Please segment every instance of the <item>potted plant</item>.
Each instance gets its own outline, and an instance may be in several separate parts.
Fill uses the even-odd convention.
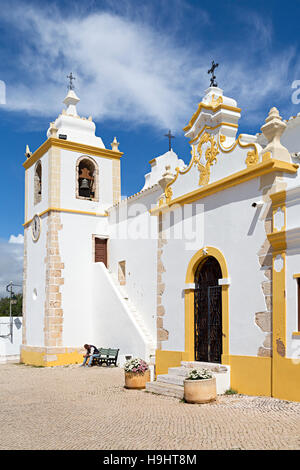
[[[216,379],[213,375],[212,372],[206,369],[196,370],[198,369],[192,369],[189,373],[187,377],[184,381],[184,398],[186,402],[191,403],[207,403],[216,400],[217,395],[216,388]]]
[[[132,389],[144,389],[146,386],[146,382],[150,382],[150,372],[148,364],[143,360],[138,358],[134,358],[127,361],[124,366],[125,376],[125,388]]]

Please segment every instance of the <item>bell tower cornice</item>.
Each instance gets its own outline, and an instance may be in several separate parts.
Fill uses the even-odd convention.
[[[28,169],[47,152],[51,147],[55,147],[94,156],[98,156],[114,160],[119,160],[122,156],[124,152],[114,151],[109,149],[101,148],[89,145],[81,144],[79,143],[52,137],[50,137],[23,163],[24,168]]]

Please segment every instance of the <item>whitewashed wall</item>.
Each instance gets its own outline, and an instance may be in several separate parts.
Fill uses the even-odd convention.
[[[93,302],[94,314],[93,318],[91,339],[96,346],[107,348],[113,348],[120,349],[119,355],[122,364],[126,355],[130,355],[146,359],[147,352],[145,347],[145,343],[137,325],[133,322],[127,309],[112,282],[109,274],[103,263],[94,263],[93,268]]]
[[[184,296],[185,278],[189,262],[193,255],[204,246],[210,246],[219,249],[225,257],[231,282],[229,289],[230,352],[233,355],[251,355],[256,356],[258,349],[263,343],[265,336],[255,323],[255,313],[266,310],[264,296],[261,287],[261,282],[266,281],[257,256],[261,246],[266,238],[264,224],[260,219],[257,210],[251,207],[252,202],[260,199],[259,180],[255,179],[244,184],[225,190],[222,194],[218,193],[201,200],[198,204],[204,204],[204,215],[203,240],[199,239],[199,246],[191,250],[186,249],[185,240],[170,240],[163,248],[162,261],[166,271],[163,275],[163,281],[166,285],[165,291],[162,297],[162,303],[165,307],[164,326],[169,332],[169,340],[163,342],[163,350],[184,350]]]
[[[294,357],[296,353],[300,357],[300,337],[293,336],[293,333],[298,331],[298,294],[297,279],[293,279],[293,274],[300,274],[300,224],[299,213],[300,191],[300,186],[295,186],[286,192],[286,219],[287,241],[286,268],[286,351],[287,357]]]
[[[34,205],[34,177],[36,164],[33,165],[25,171],[28,173],[27,190],[27,214],[24,215],[27,219],[26,221],[31,219],[34,215],[42,212],[48,208],[48,164],[49,166],[48,152],[46,152],[41,158],[40,160],[42,168],[42,197],[40,202]]]
[[[0,363],[6,362],[10,360],[18,360],[20,355],[20,347],[22,343],[22,317],[13,317],[12,320],[13,326],[12,333],[13,331],[12,341],[10,337],[6,338],[0,337]],[[0,317],[0,336],[6,335],[10,333],[10,317]]]
[[[153,338],[156,338],[156,303],[157,281],[157,218],[150,215],[149,210],[152,204],[156,204],[157,199],[162,191],[159,186],[157,189],[138,198],[134,198],[128,201],[127,208],[125,201],[110,213],[109,269],[118,277],[118,265],[120,261],[126,261],[126,284],[124,287],[128,294],[128,296],[142,316],[145,323]],[[128,213],[128,218],[123,224],[122,222],[114,224],[114,221],[118,221],[120,216],[122,221],[122,214]]]
[[[26,297],[26,323],[28,326],[26,329],[27,346],[44,346],[44,323],[45,293],[46,269],[44,260],[46,255],[47,223],[47,215],[41,216],[41,227],[40,236],[37,242],[33,242],[31,224],[27,229],[27,257],[28,261],[27,266]]]
[[[83,344],[91,342],[94,334],[92,325],[94,309],[93,304],[93,274],[94,259],[93,234],[98,235],[107,236],[107,217],[98,217],[80,214],[65,213],[61,213],[61,222],[64,228],[58,232],[61,258],[65,266],[62,275],[64,279],[64,283],[61,287],[63,316],[63,345],[67,347],[76,346],[83,346]]]

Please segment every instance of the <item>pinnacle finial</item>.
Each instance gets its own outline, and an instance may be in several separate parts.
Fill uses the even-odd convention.
[[[29,157],[33,154],[32,153],[29,148],[28,143],[26,146],[25,154],[26,158],[31,158]]]
[[[283,146],[280,141],[281,136],[287,127],[279,113],[278,109],[276,107],[272,107],[269,112],[264,125],[260,128],[268,142],[267,146],[264,149],[264,153],[270,152],[273,159],[291,162],[291,158],[288,149]]]
[[[118,146],[119,148],[119,142],[118,142],[116,137],[114,137],[114,139],[112,143],[111,144],[112,150],[115,151],[119,152]]]
[[[78,116],[76,106],[77,104],[80,100],[76,94],[73,89],[69,89],[68,93],[66,97],[63,102],[67,107],[66,112],[67,115]]]

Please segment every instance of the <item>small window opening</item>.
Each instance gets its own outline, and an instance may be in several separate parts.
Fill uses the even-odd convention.
[[[120,261],[118,267],[118,278],[120,285],[125,285],[126,283],[126,262],[124,261]]]
[[[38,162],[35,168],[34,179],[34,204],[36,204],[40,202],[42,197],[42,169],[41,162]]]

